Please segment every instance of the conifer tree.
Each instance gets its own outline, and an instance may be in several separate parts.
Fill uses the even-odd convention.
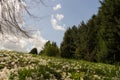
[[[116,60],[120,61],[120,59],[118,59],[118,55],[120,58],[120,45],[119,47],[120,43],[120,33],[119,29],[120,31],[119,22],[118,22],[120,19],[120,0],[105,0],[101,2],[101,6],[99,10],[98,16],[102,17],[101,18],[101,20],[99,32],[99,40],[98,55],[97,53],[98,57],[101,57],[101,61],[104,61],[102,62],[106,61],[112,63],[115,61],[118,61]]]
[[[73,56],[75,52],[76,47],[75,46],[75,41],[74,36],[75,38],[76,29],[74,25],[73,30],[70,28],[68,28],[64,35],[63,42],[62,41],[60,49],[61,51],[61,56],[67,58],[73,58]]]

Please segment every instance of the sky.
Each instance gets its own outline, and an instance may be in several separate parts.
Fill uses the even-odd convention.
[[[65,30],[69,27],[72,27],[74,25],[78,25],[83,21],[87,22],[91,17],[93,14],[97,14],[98,9],[100,6],[99,0],[43,0],[44,4],[42,4],[38,1],[40,0],[26,0],[26,5],[28,10],[31,14],[31,16],[27,14],[24,15],[24,28],[28,30],[28,31],[33,34],[31,35],[35,38],[33,39],[20,39],[16,44],[14,43],[10,43],[8,42],[3,45],[4,47],[2,48],[4,48],[25,52],[23,51],[28,51],[28,52],[33,48],[35,47],[38,48],[38,51],[41,50],[45,43],[45,42],[49,40],[52,41],[56,42],[59,47],[61,42],[62,42]],[[1,43],[3,43],[2,41]]]
[[[80,21],[84,21],[86,22],[90,19],[92,15],[97,13],[98,9],[100,6],[99,0],[45,0],[45,5],[46,3],[47,7],[41,4],[38,4],[36,5],[40,7],[38,8],[30,9],[30,10],[32,14],[43,18],[39,19],[35,19],[35,18],[29,21],[28,22],[28,18],[27,17],[27,21],[26,21],[28,25],[32,25],[33,26],[40,31],[42,37],[46,40],[55,41],[58,45],[59,46],[63,39],[64,33],[67,28],[72,26],[74,25],[78,25],[82,22]]]

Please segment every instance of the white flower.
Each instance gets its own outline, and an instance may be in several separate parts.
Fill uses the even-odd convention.
[[[8,68],[7,70],[6,66],[2,71],[1,73],[0,71],[0,80],[8,80],[10,75],[10,72]]]
[[[94,75],[94,78],[101,79],[100,76],[96,75]]]
[[[56,70],[57,73],[58,71],[58,73],[62,71],[60,70]]]
[[[84,80],[81,76],[80,79],[80,80]]]
[[[62,75],[63,78],[67,77],[66,76],[66,72],[63,72]]]

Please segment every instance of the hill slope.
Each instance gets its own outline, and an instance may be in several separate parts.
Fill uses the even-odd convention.
[[[45,79],[52,80],[120,80],[120,67],[111,65],[98,63],[94,63],[83,61],[70,60],[66,59],[59,58],[55,58],[43,56],[34,55],[30,54],[25,54],[12,51],[0,51],[0,80],[47,80]]]

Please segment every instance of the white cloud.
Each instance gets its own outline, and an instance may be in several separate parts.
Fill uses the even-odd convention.
[[[64,17],[64,15],[62,14],[57,14],[56,17],[57,20],[61,21]]]
[[[36,34],[31,35],[34,37],[30,39],[30,43],[32,44],[32,48],[36,47],[37,48],[40,50],[42,50],[42,49],[44,45],[44,44],[48,41],[44,39],[41,35],[40,31],[36,31]]]
[[[23,52],[29,52],[32,48],[36,47],[38,50],[39,51],[42,49],[47,40],[44,39],[41,35],[39,31],[35,31],[37,32],[32,35],[32,38],[27,39],[25,38],[18,38],[14,36],[9,35],[8,34],[6,39],[2,37],[0,39],[1,39],[0,42],[1,46],[0,44],[1,49],[6,49],[18,51]]]
[[[53,15],[51,17],[51,23],[53,27],[55,30],[59,30],[63,31],[66,30],[62,27],[64,26],[59,25],[57,20],[55,19]]]
[[[61,4],[57,4],[54,8],[53,6],[53,10],[56,10],[54,11],[61,9],[61,7],[62,9]]]

